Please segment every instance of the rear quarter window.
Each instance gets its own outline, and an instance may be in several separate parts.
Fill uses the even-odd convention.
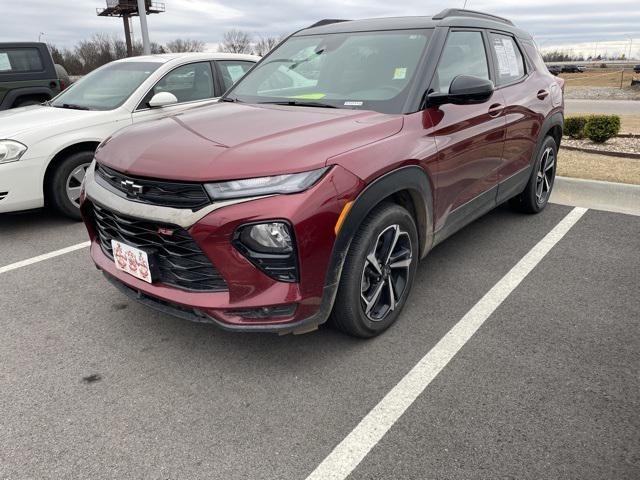
[[[490,33],[490,42],[493,52],[496,64],[496,79],[498,85],[506,85],[517,81],[525,76],[526,72],[524,59],[519,47],[512,36],[494,33]]]
[[[44,64],[40,52],[37,48],[14,48],[10,49],[0,49],[0,74],[7,73],[22,73],[41,72],[45,70]]]

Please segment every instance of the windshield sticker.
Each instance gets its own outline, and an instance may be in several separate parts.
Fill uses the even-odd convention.
[[[407,69],[406,67],[399,67],[395,69],[393,79],[395,80],[402,79],[406,79]]]
[[[308,93],[310,94],[305,94],[287,97],[290,98],[299,99],[312,100],[316,100],[323,99],[326,95],[327,94],[319,93]]]
[[[344,101],[344,106],[362,106],[363,104],[363,102],[361,101],[346,101],[345,103]]]
[[[7,53],[0,53],[0,71],[11,71],[12,67]]]

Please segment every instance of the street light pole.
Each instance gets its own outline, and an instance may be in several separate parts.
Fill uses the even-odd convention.
[[[138,12],[140,20],[142,34],[143,46],[143,51],[145,55],[149,55],[151,52],[148,29],[146,14],[146,9],[145,0],[137,0],[138,8]]]

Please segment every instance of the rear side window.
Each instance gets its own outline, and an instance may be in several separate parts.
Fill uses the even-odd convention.
[[[226,60],[224,61],[217,61],[221,73],[223,86],[223,90],[227,90],[245,74],[254,64],[250,62],[240,61],[230,61]]]
[[[17,73],[40,72],[44,71],[44,65],[39,50],[35,48],[17,48],[13,49],[8,49],[0,50],[0,73]]]
[[[451,83],[456,76],[463,75],[474,76],[489,80],[489,71],[487,58],[482,33],[478,31],[454,31],[449,34],[447,38],[446,44],[438,65],[432,86],[433,91],[439,93],[448,93]]]
[[[503,85],[511,83],[520,79],[525,76],[525,66],[523,57],[518,46],[511,36],[493,33],[490,33],[491,47],[495,55],[496,63],[496,79],[498,85]]]

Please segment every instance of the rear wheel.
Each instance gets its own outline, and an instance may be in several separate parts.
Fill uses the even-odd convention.
[[[555,181],[557,162],[557,146],[555,140],[550,136],[545,138],[544,142],[538,152],[537,157],[531,177],[523,193],[514,198],[510,201],[511,205],[521,211],[528,213],[538,213],[543,210],[548,202]]]
[[[49,194],[48,196],[54,208],[64,215],[77,220],[81,220],[79,205],[80,207],[80,197],[81,187],[87,170],[93,159],[93,152],[87,151],[83,151],[72,154],[68,156],[58,164],[52,176],[48,186]]]
[[[368,338],[378,335],[395,322],[405,304],[414,280],[418,259],[418,241],[415,223],[408,211],[396,204],[386,204],[377,208],[366,218],[353,238],[344,266],[331,319],[334,326],[348,334],[363,338]]]

